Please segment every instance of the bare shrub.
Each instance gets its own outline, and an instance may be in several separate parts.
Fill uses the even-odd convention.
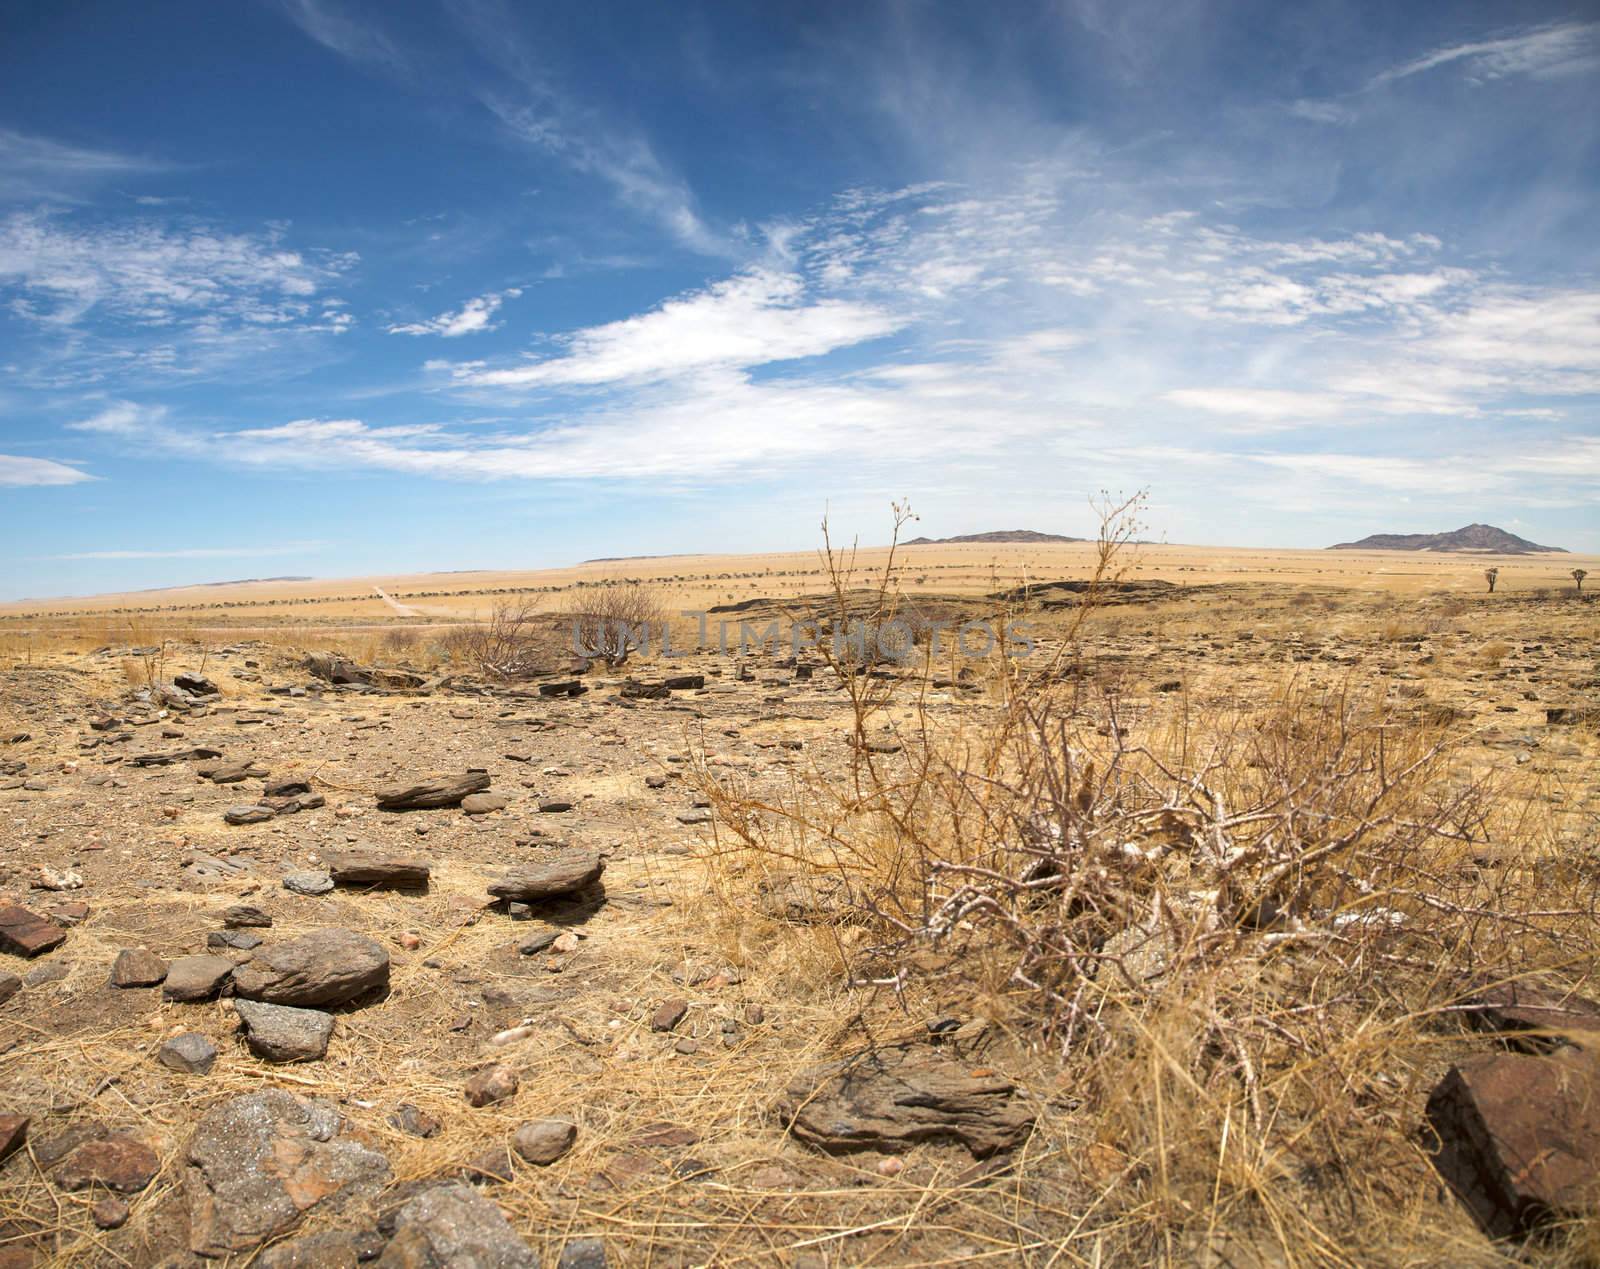
[[[582,607],[569,615],[574,652],[603,659],[612,669],[623,665],[632,653],[648,648],[667,620],[667,609],[655,591],[639,582],[609,583],[584,598]]]
[[[552,641],[548,629],[540,623],[536,603],[524,600],[496,602],[487,618],[462,625],[451,630],[442,642],[451,660],[465,663],[479,673],[502,680],[515,678],[549,668],[553,659]]]

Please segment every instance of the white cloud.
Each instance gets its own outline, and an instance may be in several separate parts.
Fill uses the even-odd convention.
[[[1600,23],[1567,22],[1554,24],[1494,39],[1448,45],[1378,74],[1370,83],[1374,86],[1414,76],[1449,64],[1462,63],[1470,82],[1481,83],[1518,75],[1553,76],[1593,69],[1599,63]]]
[[[52,460],[0,454],[0,486],[65,486],[89,481],[96,478],[73,467]]]
[[[497,329],[498,324],[491,320],[505,300],[518,298],[522,293],[520,289],[510,288],[504,291],[491,293],[469,300],[457,311],[444,313],[423,322],[391,325],[387,328],[390,333],[412,335],[437,335],[450,338]]]
[[[305,553],[321,549],[327,543],[311,541],[252,547],[192,548],[162,549],[112,549],[76,552],[50,556],[45,558],[68,561],[109,560],[194,559],[261,558]]]
[[[805,284],[799,275],[756,269],[666,302],[653,311],[565,336],[565,354],[529,364],[491,369],[478,364],[456,368],[457,381],[475,386],[520,388],[544,385],[597,385],[683,374],[712,367],[749,367],[819,355],[889,334],[905,326],[905,320],[875,306],[841,299],[807,299]]]
[[[191,326],[273,329],[300,327],[341,330],[351,319],[315,297],[356,262],[354,254],[304,253],[285,247],[281,229],[254,235],[144,221],[127,225],[77,224],[71,217],[28,211],[0,220],[0,295],[10,292],[12,314],[46,326],[69,327],[91,316],[136,328]]]
[[[1244,421],[1246,427],[1276,426],[1306,420],[1336,419],[1350,410],[1348,401],[1332,394],[1253,388],[1188,388],[1172,390],[1162,395],[1164,399],[1178,405]]]

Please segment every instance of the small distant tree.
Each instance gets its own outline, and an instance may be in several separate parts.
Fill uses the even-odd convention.
[[[1587,576],[1587,571],[1582,568],[1574,568],[1570,574],[1575,581],[1578,590],[1581,594],[1582,585],[1584,580]]]
[[[1498,567],[1490,567],[1485,570],[1484,575],[1488,584],[1488,590],[1490,594],[1494,593],[1499,571]]]

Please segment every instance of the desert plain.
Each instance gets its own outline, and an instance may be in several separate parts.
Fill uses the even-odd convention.
[[[1463,1119],[1496,1113],[1490,1080],[1511,1081],[1521,1132],[1581,1155],[1586,1128],[1551,1089],[1590,1066],[1600,873],[1600,609],[1569,575],[1594,558],[1229,549],[1126,543],[1107,568],[1088,544],[863,548],[846,575],[816,552],[601,560],[562,569],[264,581],[0,605],[0,1125],[0,1265],[425,1265],[454,1237],[476,1265],[936,1265],[1591,1263],[1600,1250],[1581,1170],[1506,1179]],[[1027,622],[1037,645],[1025,660],[919,644],[900,661],[785,645],[693,649],[695,622],[828,615]],[[647,593],[682,655],[574,659],[567,618],[619,587]],[[510,670],[471,651],[498,612],[520,611],[530,649]]]

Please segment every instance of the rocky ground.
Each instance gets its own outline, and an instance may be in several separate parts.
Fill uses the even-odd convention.
[[[869,1001],[818,975],[804,900],[734,866],[702,781],[726,773],[757,801],[849,763],[848,705],[837,675],[777,657],[700,657],[504,687],[415,667],[363,683],[284,648],[246,643],[168,653],[158,677],[121,647],[0,667],[0,996],[0,1264],[446,1265],[1071,1263],[1097,1254],[1075,1235],[1097,1198],[1070,1126],[1074,1102],[1024,1040],[955,994]],[[1080,683],[1118,690],[1132,714],[1272,693],[1290,675],[1384,691],[1400,716],[1470,735],[1470,763],[1539,774],[1557,834],[1591,835],[1600,804],[1593,611],[1501,607],[1492,625],[1454,615],[1406,629],[1348,599],[1332,614],[1269,591],[1203,610],[1190,601],[1120,610],[1073,661]],[[920,704],[935,726],[979,719],[993,706],[982,676],[936,677]],[[892,760],[909,702],[881,715],[873,741]],[[1441,1188],[1436,1220],[1472,1225]]]

